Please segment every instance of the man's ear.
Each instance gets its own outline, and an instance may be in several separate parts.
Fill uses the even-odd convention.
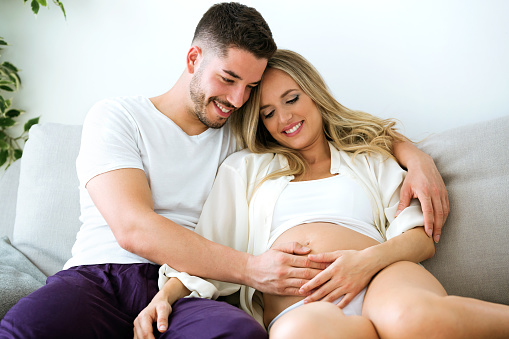
[[[189,50],[187,54],[186,60],[186,64],[188,73],[192,74],[194,73],[199,62],[202,58],[202,52],[200,47],[196,46],[192,46]]]

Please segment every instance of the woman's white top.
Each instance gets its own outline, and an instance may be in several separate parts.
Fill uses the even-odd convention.
[[[278,198],[274,210],[269,241],[267,247],[270,248],[276,239],[287,230],[298,225],[316,222],[327,222],[337,224],[355,231],[372,238],[379,242],[385,241],[377,230],[374,221],[371,203],[368,196],[361,186],[348,175],[338,174],[330,177],[316,180],[293,182],[289,182]]]
[[[255,154],[245,150],[233,154],[224,161],[219,170],[212,190],[205,204],[195,231],[208,239],[243,252],[258,255],[266,251],[269,243],[275,206],[281,194],[294,176],[282,176],[259,184],[268,174],[289,166],[285,156],[273,154]],[[373,220],[373,227],[384,241],[415,227],[424,225],[423,215],[419,202],[415,200],[395,218],[400,196],[400,188],[406,173],[394,160],[385,158],[378,154],[361,154],[354,157],[351,153],[337,150],[333,145],[329,143],[331,152],[331,175],[340,174],[348,177],[361,187],[368,198],[371,206],[370,212]],[[259,323],[263,325],[263,301],[261,293],[250,287],[241,285],[211,280],[207,281],[176,271],[164,264],[160,270],[160,287],[171,277],[178,277],[191,292],[191,296],[214,298],[220,295],[228,295],[240,290],[240,302],[242,309],[255,318]]]

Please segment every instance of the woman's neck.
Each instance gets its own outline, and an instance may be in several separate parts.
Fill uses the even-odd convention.
[[[331,155],[330,148],[327,140],[324,137],[323,141],[317,143],[305,149],[299,151],[308,166],[312,167],[316,164],[321,163],[325,161],[330,161]]]
[[[305,172],[301,175],[295,177],[294,181],[304,181],[320,179],[332,176],[330,172],[331,160],[331,155],[330,148],[327,141],[325,139],[324,142],[320,144],[305,150],[301,150],[300,153],[304,159],[306,163],[306,168]]]

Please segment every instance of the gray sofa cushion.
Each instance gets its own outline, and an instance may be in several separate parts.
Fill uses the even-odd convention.
[[[21,298],[34,291],[45,284],[46,276],[40,271],[21,253],[13,247],[11,245],[7,237],[0,238],[0,320],[4,316],[7,311]]]
[[[422,264],[437,277],[449,294],[467,296],[509,305],[509,116],[501,118],[449,130],[429,137],[419,147],[433,157],[448,189],[451,211],[443,230],[442,237],[436,248],[436,256]]]
[[[7,236],[12,239],[15,218],[16,208],[17,190],[19,182],[19,175],[21,159],[11,164],[0,178],[0,197],[2,197],[2,202],[0,205],[0,237]]]
[[[75,166],[75,160],[79,150],[81,130],[81,126],[65,125],[50,123],[34,125],[30,130],[28,141],[25,146],[21,164],[15,225],[12,244],[25,255],[47,275],[51,275],[59,271],[71,255],[71,249],[80,226],[79,217],[80,213],[78,183]]]

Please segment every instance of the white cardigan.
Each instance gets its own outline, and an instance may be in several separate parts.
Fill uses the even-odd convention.
[[[266,181],[258,187],[257,186],[267,175],[288,165],[285,156],[273,154],[255,154],[245,150],[230,155],[220,167],[212,190],[204,206],[199,222],[195,231],[210,240],[256,256],[266,251],[270,235],[273,211],[279,195],[294,176],[285,176]],[[361,185],[367,192],[373,207],[375,225],[382,238],[387,240],[415,227],[424,225],[422,210],[417,200],[413,200],[409,207],[402,211],[395,220],[394,216],[399,202],[401,185],[406,173],[393,159],[385,159],[379,154],[361,154],[352,158],[352,154],[338,150],[330,143],[331,153],[331,174],[341,173],[349,175]],[[160,287],[171,277],[178,277],[191,292],[191,297],[216,298],[221,295],[229,295],[240,289],[240,302],[242,309],[252,316],[263,325],[263,301],[261,293],[250,287],[211,280],[207,281],[178,272],[164,264],[160,270]]]

